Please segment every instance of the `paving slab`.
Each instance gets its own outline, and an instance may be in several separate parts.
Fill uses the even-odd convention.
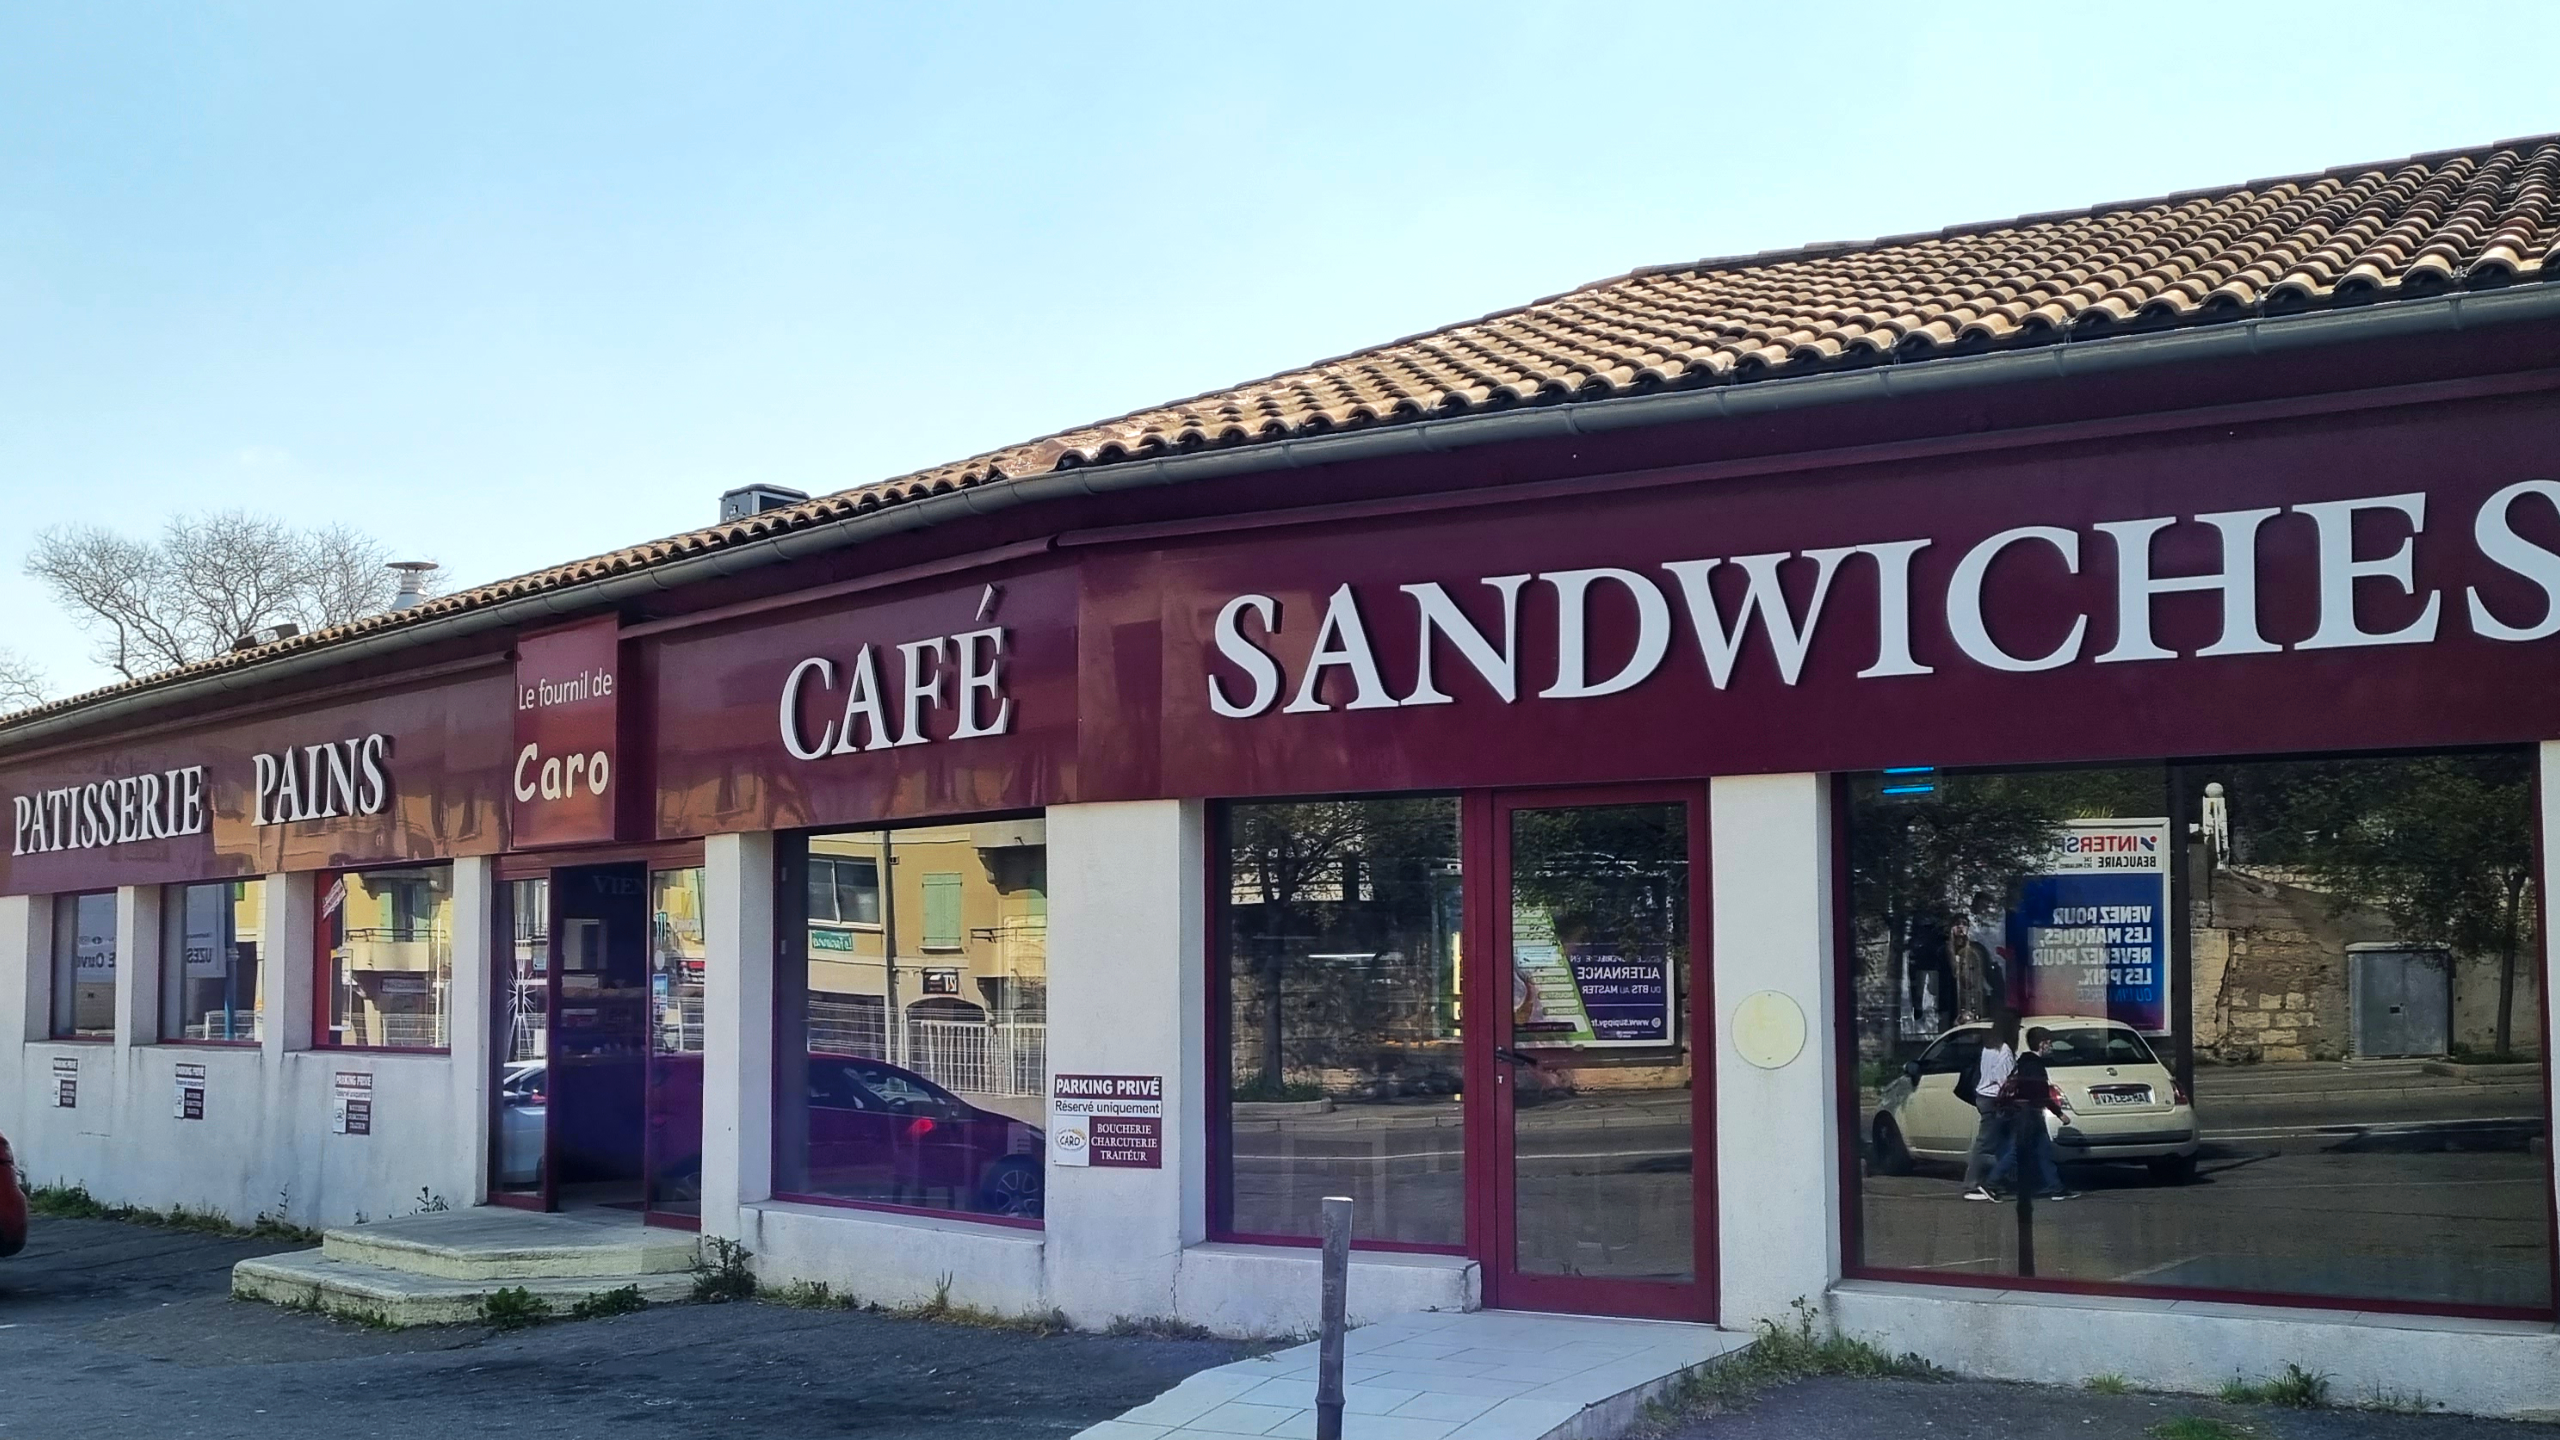
[[[1495,1311],[1423,1313],[1391,1317],[1346,1335],[1344,1440],[1599,1440],[1621,1432],[1648,1403],[1694,1371],[1748,1347],[1749,1336],[1701,1325]],[[1077,1440],[1225,1440],[1239,1436],[1312,1437],[1317,1346],[1309,1343],[1201,1372],[1148,1403],[1081,1432]]]

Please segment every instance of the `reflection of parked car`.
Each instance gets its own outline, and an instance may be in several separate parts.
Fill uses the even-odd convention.
[[[540,1060],[510,1064],[501,1079],[501,1139],[498,1184],[508,1187],[528,1187],[540,1184],[544,1160],[548,1094],[548,1064]]]
[[[12,1152],[5,1137],[0,1137],[0,1258],[11,1256],[23,1249],[27,1238],[29,1225],[25,1196]]]
[[[809,1058],[809,1182],[821,1192],[900,1203],[951,1207],[1020,1218],[1041,1217],[1044,1199],[1043,1132],[1030,1124],[973,1106],[914,1072],[877,1060],[815,1051]]]
[[[2072,1117],[2054,1136],[2058,1161],[2142,1161],[2163,1181],[2180,1184],[2193,1177],[2200,1140],[2190,1099],[2137,1031],[2101,1017],[2027,1017],[2020,1030],[2046,1029],[2053,1039],[2047,1063],[2055,1091]],[[1908,1173],[1914,1158],[1962,1164],[1975,1131],[1978,1111],[1954,1095],[1958,1075],[1974,1066],[1991,1027],[1975,1023],[1943,1033],[1882,1092],[1868,1126],[1876,1167],[1888,1173]]]

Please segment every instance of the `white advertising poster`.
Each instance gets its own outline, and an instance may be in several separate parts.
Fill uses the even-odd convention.
[[[345,1135],[370,1135],[372,1131],[373,1075],[368,1072],[341,1072],[335,1074],[333,1090],[334,1100],[332,1126],[333,1133]]]
[[[181,1120],[200,1121],[205,1118],[205,1103],[207,1087],[207,1067],[201,1063],[180,1063],[175,1067],[173,1116]]]
[[[1054,1076],[1049,1115],[1051,1159],[1057,1165],[1081,1168],[1161,1168],[1164,1106],[1162,1076],[1059,1074]]]

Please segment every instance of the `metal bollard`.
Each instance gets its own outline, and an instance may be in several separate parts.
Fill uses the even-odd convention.
[[[1326,1197],[1322,1202],[1322,1284],[1319,1367],[1316,1394],[1316,1440],[1341,1440],[1345,1399],[1343,1379],[1349,1249],[1354,1201],[1346,1197]]]

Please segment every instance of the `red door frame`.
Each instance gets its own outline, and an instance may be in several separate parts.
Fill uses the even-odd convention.
[[[558,1210],[555,1127],[551,1123],[556,1087],[546,1082],[542,1157],[535,1191],[499,1191],[496,1160],[503,1152],[504,1105],[501,1082],[509,1062],[503,1047],[504,1000],[497,983],[502,969],[511,986],[515,979],[516,884],[526,879],[544,880],[545,918],[543,1053],[546,1059],[555,1053],[554,1034],[560,1003],[560,977],[557,955],[559,889],[549,868],[501,872],[491,958],[490,1013],[487,1020],[490,1052],[488,1109],[491,1125],[489,1145],[492,1166],[486,1194],[490,1204],[547,1213]]]
[[[1464,873],[1487,877],[1464,902],[1470,953],[1465,963],[1466,1092],[1469,1098],[1469,1249],[1480,1259],[1486,1307],[1714,1322],[1718,1315],[1717,1184],[1714,1141],[1715,1063],[1711,886],[1706,785],[1703,781],[1471,793],[1465,798]],[[1512,1267],[1516,1240],[1514,1131],[1509,1068],[1493,1052],[1510,1048],[1509,978],[1511,861],[1508,838],[1510,816],[1519,810],[1673,802],[1686,806],[1690,896],[1689,978],[1686,1011],[1690,1066],[1694,1281],[1688,1284],[1518,1274]]]

